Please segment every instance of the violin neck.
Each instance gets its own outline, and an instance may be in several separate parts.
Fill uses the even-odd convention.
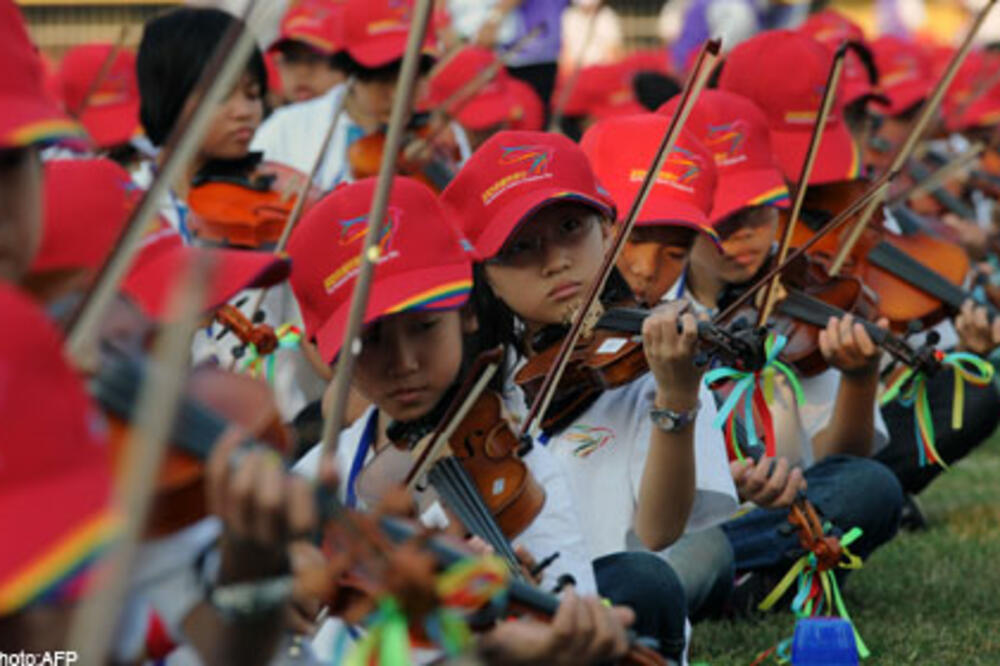
[[[971,297],[966,291],[952,283],[935,271],[884,240],[876,244],[867,257],[870,263],[898,277],[904,281],[924,291],[945,303],[956,311],[960,309],[964,301]],[[991,317],[1000,314],[989,302],[980,304],[986,307]]]
[[[91,382],[92,394],[99,404],[115,416],[126,421],[131,420],[138,401],[138,397],[147,371],[140,363],[121,356],[115,356],[107,359]],[[226,421],[214,413],[190,400],[182,398],[170,440],[184,452],[200,460],[207,460],[214,444],[227,428]]]

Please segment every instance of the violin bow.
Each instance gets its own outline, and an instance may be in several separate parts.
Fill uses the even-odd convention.
[[[75,119],[79,119],[89,106],[94,95],[107,78],[110,73],[111,68],[115,60],[125,44],[128,32],[128,25],[122,25],[117,38],[103,61],[96,75],[91,81],[78,107],[67,112]]]
[[[134,423],[126,442],[122,476],[116,487],[116,506],[125,516],[123,532],[108,554],[106,566],[87,596],[73,615],[68,641],[81,657],[81,665],[104,664],[110,648],[130,578],[130,574],[151,506],[157,478],[180,403],[180,398],[188,368],[192,337],[196,331],[199,315],[206,298],[205,288],[212,268],[210,255],[200,252],[180,275],[173,288],[169,308],[171,325],[165,327],[159,335],[152,353],[156,372],[148,374],[139,391]]]
[[[296,194],[296,199],[291,212],[283,227],[272,254],[279,256],[284,253],[291,235],[303,214],[308,191],[313,184],[323,163],[335,129],[345,108],[347,96],[352,92],[356,79],[352,75],[345,83],[345,89],[337,104],[320,146],[320,148],[307,176],[300,185]],[[263,287],[258,293],[252,302],[249,312],[254,316],[260,309],[270,287]],[[234,357],[231,362],[229,370],[233,371],[239,359]]]
[[[530,408],[519,433],[521,437],[532,431],[533,424],[546,410],[568,362],[571,352],[581,335],[588,312],[601,294],[642,208],[668,156],[672,152],[689,114],[706,83],[721,49],[721,39],[705,41],[667,130],[660,143],[652,163],[647,171],[623,224],[619,226],[613,245],[605,256],[603,265],[588,290],[582,306],[560,348],[559,352],[545,377],[537,395]]]
[[[837,95],[848,47],[845,43],[838,48],[832,60],[826,85],[809,144],[797,182],[793,204],[778,250],[776,262],[781,264],[787,256],[794,230],[803,207],[805,196],[826,125]],[[758,311],[757,328],[762,327],[770,316],[775,304],[780,275],[776,275],[767,283],[763,305]]]
[[[928,194],[939,188],[953,176],[968,166],[978,158],[987,147],[983,142],[975,142],[966,150],[935,170],[924,179],[913,184],[890,199],[887,205],[891,206],[904,203],[914,196],[921,194]]]
[[[920,141],[934,114],[940,106],[947,91],[972,48],[974,39],[997,0],[988,0],[979,12],[966,34],[960,47],[956,52],[944,73],[943,73],[931,95],[923,105],[919,116],[906,139],[895,155],[887,171],[890,180],[898,176]],[[842,242],[830,266],[829,272],[832,277],[838,275],[848,257],[860,238],[871,217],[884,197],[872,203],[862,216],[855,222]]]
[[[137,252],[149,224],[157,214],[160,203],[171,185],[194,156],[204,137],[217,107],[233,87],[244,69],[255,44],[255,33],[245,21],[234,21],[223,36],[188,99],[196,101],[191,111],[183,116],[175,126],[163,150],[165,157],[159,172],[137,205],[89,291],[68,326],[66,345],[69,355],[79,366],[91,358],[102,318]],[[257,1],[250,0],[244,18],[249,18]],[[264,12],[271,13],[276,5],[272,5]]]
[[[595,8],[588,20],[584,39],[574,60],[574,68],[565,86],[561,90],[548,126],[547,130],[551,132],[561,132],[561,125],[565,108],[580,77],[584,58],[593,38],[596,29],[597,17],[603,6],[603,1],[598,0]]]
[[[395,89],[388,130],[376,187],[367,222],[367,230],[360,256],[360,263],[352,298],[344,337],[332,381],[334,394],[331,414],[324,422],[322,437],[324,457],[336,450],[335,438],[341,429],[346,411],[350,380],[355,360],[360,351],[360,334],[363,323],[376,261],[380,258],[376,244],[379,227],[387,212],[390,191],[395,171],[395,158],[401,147],[414,92],[421,50],[429,23],[433,0],[418,0],[415,7],[399,78]]]
[[[477,92],[490,82],[509,61],[510,57],[540,35],[542,31],[542,24],[538,24],[505,50],[504,54],[442,101],[434,113],[443,119],[428,136],[418,138],[404,149],[407,158],[411,159],[420,155],[449,125],[445,121],[452,118],[471,101]]]

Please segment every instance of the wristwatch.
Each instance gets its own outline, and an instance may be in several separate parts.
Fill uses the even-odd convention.
[[[668,433],[678,433],[694,421],[701,405],[699,400],[691,410],[681,412],[669,409],[661,408],[652,408],[649,413],[651,421],[661,430]]]

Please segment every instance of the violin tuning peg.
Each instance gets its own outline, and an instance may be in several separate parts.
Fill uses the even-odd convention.
[[[264,322],[266,318],[266,314],[263,310],[259,310],[252,316],[252,323],[259,324]]]
[[[229,331],[229,329],[224,327],[219,333],[214,336],[215,341],[216,340],[220,340],[224,337],[226,336]]]
[[[245,348],[241,345],[239,346],[234,346],[231,350],[232,356],[237,359],[241,359],[245,352]]]
[[[750,325],[746,317],[741,316],[733,320],[731,324],[731,330],[734,332],[745,330]]]
[[[936,330],[931,330],[926,334],[925,339],[925,344],[931,346],[937,346],[941,339],[940,333]]]
[[[243,306],[247,301],[248,297],[247,296],[243,296],[234,302],[233,305],[238,308]]]
[[[706,367],[709,363],[710,359],[708,354],[703,351],[699,351],[694,357],[693,362],[696,367],[701,368]]]

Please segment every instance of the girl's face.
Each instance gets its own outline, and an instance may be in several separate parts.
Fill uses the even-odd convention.
[[[485,271],[488,282],[495,295],[532,328],[564,322],[585,295],[591,283],[596,278],[611,240],[610,231],[603,217],[591,208],[576,203],[560,203],[544,207],[518,228],[497,255],[486,262]]]
[[[694,232],[684,228],[651,226],[635,228],[626,242],[616,265],[641,303],[650,307],[655,306],[666,292],[680,276],[691,248]]]
[[[245,73],[231,93],[217,108],[202,145],[201,154],[207,159],[239,159],[246,156],[255,132],[262,120],[263,112],[263,93],[257,80],[249,73]]]
[[[405,312],[382,319],[367,327],[362,337],[362,351],[358,359],[354,375],[354,387],[368,400],[394,420],[410,421],[428,414],[458,377],[462,362],[463,334],[475,326],[457,310],[437,312]]]
[[[702,235],[697,238],[692,249],[690,261],[693,269],[714,276],[727,284],[739,284],[751,279],[762,267],[768,256],[777,231],[779,213],[773,208],[762,207],[739,213],[717,226],[722,242],[722,253],[717,249],[710,239]]]

